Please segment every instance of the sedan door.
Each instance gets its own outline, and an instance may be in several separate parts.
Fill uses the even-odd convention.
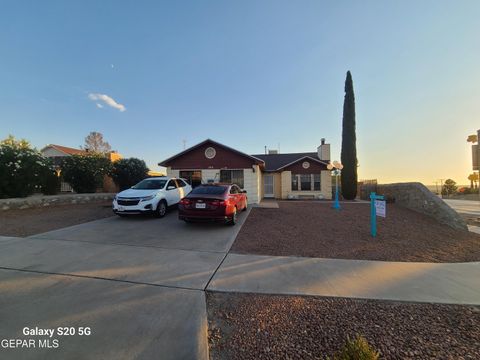
[[[233,185],[232,185],[230,190],[229,197],[232,202],[234,202],[238,210],[241,210],[242,208],[242,207],[239,188],[237,186]]]

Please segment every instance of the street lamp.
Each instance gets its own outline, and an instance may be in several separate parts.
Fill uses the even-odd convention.
[[[335,175],[336,179],[336,184],[335,199],[333,208],[337,210],[340,210],[339,198],[338,187],[338,178],[341,173],[342,168],[343,170],[343,165],[339,162],[337,161],[333,161],[335,162],[327,164],[327,169],[329,170],[333,170],[333,174]]]

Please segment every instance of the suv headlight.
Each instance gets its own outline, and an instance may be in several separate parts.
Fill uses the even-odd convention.
[[[148,201],[154,199],[156,195],[154,194],[146,197],[141,198],[140,201]]]

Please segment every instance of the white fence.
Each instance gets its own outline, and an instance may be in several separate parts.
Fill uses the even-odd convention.
[[[61,184],[60,188],[60,192],[74,192],[73,188],[71,187],[69,183],[65,182],[62,181]]]

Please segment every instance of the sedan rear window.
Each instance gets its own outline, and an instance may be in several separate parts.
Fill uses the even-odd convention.
[[[199,186],[192,190],[191,194],[205,194],[216,195],[220,195],[225,193],[227,189],[227,187],[223,186]]]
[[[163,179],[145,179],[140,182],[131,188],[134,188],[132,189],[145,190],[161,189],[164,187],[167,180]]]

